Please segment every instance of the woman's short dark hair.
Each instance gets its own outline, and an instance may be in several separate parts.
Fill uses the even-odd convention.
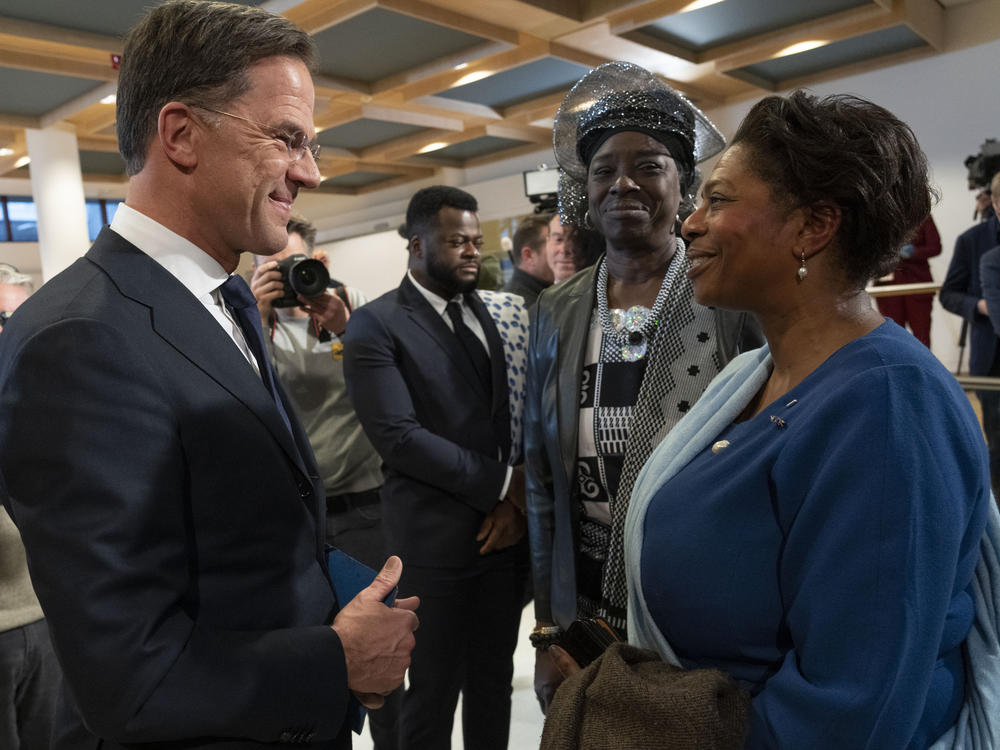
[[[848,282],[861,286],[891,270],[897,262],[899,248],[906,243],[929,213],[936,194],[929,185],[927,160],[910,127],[887,110],[869,101],[850,95],[834,95],[821,99],[799,90],[787,97],[770,96],[757,103],[742,122],[730,144],[745,147],[750,169],[770,186],[773,196],[788,207],[807,206],[826,200],[840,207],[842,218],[836,241]]]
[[[261,8],[198,0],[172,0],[151,10],[127,35],[121,61],[116,106],[118,145],[130,177],[142,171],[149,142],[156,129],[159,110],[170,101],[182,101],[192,105],[220,109],[248,91],[251,85],[247,70],[251,65],[266,58],[284,56],[299,59],[312,71],[316,56],[314,44],[309,36],[287,19]]]

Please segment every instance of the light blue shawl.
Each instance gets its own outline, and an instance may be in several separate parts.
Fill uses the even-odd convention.
[[[662,485],[714,441],[719,434],[740,415],[766,381],[773,367],[768,346],[735,358],[713,381],[688,414],[674,427],[649,458],[635,483],[625,524],[625,560],[628,590],[628,639],[630,643],[657,651],[666,662],[679,665],[676,655],[652,619],[642,594],[641,557],[645,517],[651,499]],[[977,615],[965,644],[967,657],[966,698],[957,722],[930,750],[993,750],[1000,747],[1000,516],[995,502],[991,502],[986,530],[981,545],[981,555],[972,583]]]

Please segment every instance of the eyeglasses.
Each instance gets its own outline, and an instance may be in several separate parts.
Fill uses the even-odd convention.
[[[196,105],[201,109],[247,122],[259,128],[283,144],[286,148],[290,159],[296,161],[302,159],[307,151],[312,155],[314,161],[318,162],[321,145],[315,141],[310,142],[304,132],[298,131],[292,133],[284,132],[275,128],[245,117],[203,106]]]
[[[4,311],[0,311],[0,328],[2,328],[8,321],[13,314],[12,312]]]

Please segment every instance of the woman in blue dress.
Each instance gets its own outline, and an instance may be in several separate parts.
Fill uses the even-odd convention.
[[[702,189],[700,207],[683,223],[695,299],[703,305],[749,311],[757,316],[769,345],[734,360],[649,460],[637,482],[624,532],[629,592],[629,639],[689,668],[715,667],[731,675],[751,693],[748,748],[926,748],[955,726],[963,712],[969,668],[967,643],[977,611],[974,578],[991,503],[986,448],[975,416],[957,382],[920,342],[876,311],[864,287],[896,261],[896,253],[930,212],[932,197],[925,158],[910,128],[878,105],[845,95],[820,100],[798,91],[789,97],[768,97],[753,107]]]

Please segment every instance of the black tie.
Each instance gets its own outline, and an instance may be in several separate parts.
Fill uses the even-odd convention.
[[[260,321],[260,316],[255,297],[242,277],[232,274],[220,288],[223,301],[242,331],[246,342],[257,363],[263,383],[271,395],[281,417],[290,433],[292,432],[290,422],[277,391],[274,374],[267,356]]]
[[[447,302],[446,311],[452,322],[456,336],[474,366],[487,393],[491,392],[491,374],[490,361],[486,351],[481,341],[463,321],[460,305],[456,301]]]

